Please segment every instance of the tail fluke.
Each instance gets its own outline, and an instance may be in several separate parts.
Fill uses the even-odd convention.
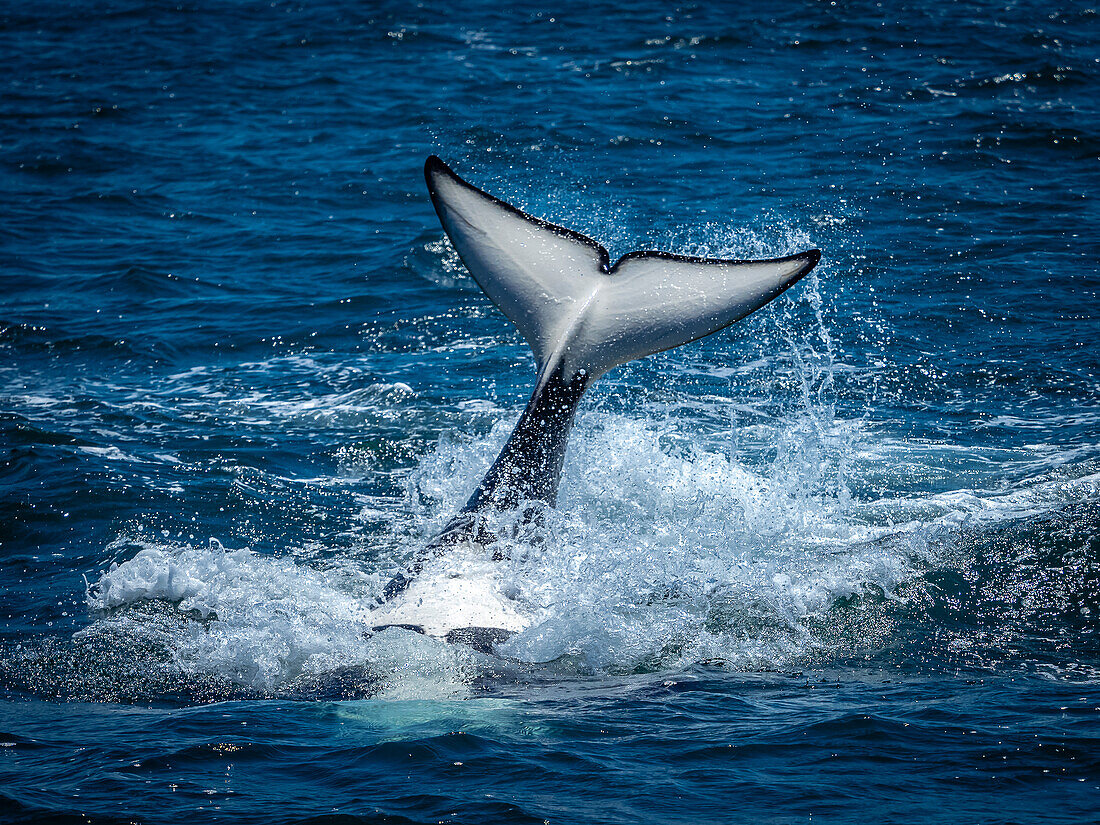
[[[718,331],[769,302],[817,265],[821,254],[815,250],[773,260],[733,261],[686,257],[660,252],[632,252],[611,265],[606,249],[590,238],[526,214],[462,180],[434,155],[426,162],[425,173],[432,200],[444,228],[473,278],[515,325],[534,350],[540,377],[527,407],[503,449],[463,509],[436,540],[385,588],[376,628],[407,627],[487,649],[523,624],[506,600],[462,584],[462,580],[447,574],[418,585],[428,564],[462,544],[494,542],[481,513],[514,509],[526,502],[555,503],[569,431],[583,392],[598,376],[619,364],[686,343]]]
[[[439,157],[431,156],[424,167],[427,184],[442,225],[473,278],[519,330],[536,354],[541,383],[558,370],[565,380],[584,370],[589,382],[620,364],[693,341],[730,325],[771,301],[812,269],[821,258],[817,249],[781,258],[749,261],[689,257],[660,252],[630,252],[612,265],[605,247],[581,234],[528,215],[462,180]]]

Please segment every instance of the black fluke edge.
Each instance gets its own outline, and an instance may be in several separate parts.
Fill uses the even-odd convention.
[[[527,213],[472,184],[460,176],[438,156],[433,154],[426,159],[424,169],[425,179],[433,205],[441,220],[442,216],[433,179],[435,175],[446,175],[464,187],[476,192],[507,211],[559,235],[585,244],[596,250],[600,256],[602,270],[612,275],[623,262],[631,259],[652,258],[688,263],[721,265],[753,263],[779,263],[806,258],[808,265],[787,286],[793,285],[821,261],[822,251],[816,248],[803,252],[771,259],[739,259],[690,256],[659,250],[635,250],[622,255],[612,266],[608,250],[596,240],[579,232]]]

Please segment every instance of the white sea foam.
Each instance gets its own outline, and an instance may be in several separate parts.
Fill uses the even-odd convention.
[[[112,461],[137,462],[137,458],[124,452],[115,446],[107,446],[103,447],[95,446],[81,445],[76,448],[82,452]]]
[[[360,667],[379,683],[378,691],[398,698],[453,695],[465,685],[474,654],[413,633],[396,630],[372,636],[369,632],[371,595],[378,588],[376,579],[351,566],[317,569],[288,557],[274,558],[243,549],[228,550],[214,539],[206,546],[137,543],[138,551],[129,561],[110,567],[88,591],[88,604],[102,618],[77,636],[118,631],[120,622],[130,634],[143,632],[120,608],[147,600],[167,600],[193,619],[165,637],[165,628],[149,622],[144,628],[166,645],[178,666],[187,671],[216,674],[240,685],[262,691],[286,690],[297,682],[351,667]]]
[[[1076,498],[1100,496],[1100,475],[1058,479],[998,492],[954,491],[886,500],[853,501],[838,476],[839,451],[871,464],[902,449],[896,444],[873,445],[857,426],[833,428],[845,435],[834,443],[821,442],[816,429],[788,421],[785,437],[793,440],[770,465],[752,467],[724,453],[696,445],[674,425],[591,411],[582,417],[569,452],[558,510],[548,513],[544,541],[532,542],[530,534],[504,539],[499,579],[509,587],[508,597],[538,620],[502,647],[505,656],[541,663],[569,654],[606,673],[645,667],[676,668],[696,660],[720,657],[735,667],[794,667],[819,644],[806,628],[807,620],[824,617],[839,599],[873,588],[888,595],[935,563],[932,535],[1055,509]],[[371,604],[392,571],[346,563],[324,568],[237,548],[145,543],[131,559],[111,568],[89,590],[89,605],[109,617],[129,605],[148,599],[168,600],[196,619],[168,641],[177,663],[185,669],[218,674],[255,689],[279,691],[310,677],[354,665],[378,673],[386,695],[405,698],[460,695],[477,666],[473,652],[397,629],[371,637]],[[441,442],[410,479],[410,501],[427,500],[417,511],[426,535],[457,508],[511,428],[511,416],[483,438]],[[671,451],[664,446],[670,435],[683,436],[690,448]]]

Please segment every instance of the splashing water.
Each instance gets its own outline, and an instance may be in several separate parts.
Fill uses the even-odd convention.
[[[675,671],[705,659],[735,669],[793,669],[840,654],[837,611],[856,600],[906,601],[898,592],[951,554],[952,537],[976,519],[1008,520],[1059,505],[1077,491],[1097,492],[1095,475],[996,495],[973,491],[915,492],[910,498],[874,497],[870,481],[900,455],[919,464],[909,445],[880,438],[867,418],[845,420],[836,413],[836,347],[827,323],[820,276],[815,272],[790,300],[748,322],[743,363],[719,368],[666,355],[653,360],[676,384],[636,373],[655,368],[648,363],[633,368],[634,383],[657,387],[629,411],[615,411],[621,378],[582,411],[570,446],[557,510],[549,512],[537,532],[518,523],[515,513],[499,514],[498,584],[534,624],[497,649],[507,661],[562,664],[589,672]],[[212,674],[242,688],[286,695],[319,690],[350,667],[360,675],[339,682],[344,690],[398,696],[439,696],[460,694],[488,664],[474,652],[399,630],[371,635],[370,609],[390,575],[459,508],[510,432],[514,417],[491,404],[475,412],[496,418],[488,433],[445,435],[405,478],[401,517],[368,506],[364,512],[389,519],[388,553],[329,560],[323,567],[241,549],[135,541],[133,557],[107,570],[88,591],[88,606],[105,617],[77,635],[77,641],[118,632],[155,635],[175,666],[185,672]],[[711,229],[705,243],[680,239],[693,253],[732,257],[768,256],[809,242],[802,233],[781,228],[769,237]],[[167,630],[129,614],[126,608],[151,601],[168,602],[190,619]],[[356,393],[355,407],[384,408],[401,399],[382,393]],[[454,278],[453,252],[434,241],[425,247]],[[279,405],[256,397],[244,407],[278,415]],[[300,405],[291,405],[286,415],[301,416]]]

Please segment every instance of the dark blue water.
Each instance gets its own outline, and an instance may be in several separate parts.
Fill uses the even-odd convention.
[[[1003,3],[692,5],[568,3],[546,11],[375,3],[33,3],[0,9],[0,821],[467,822],[1088,822],[1100,808],[1100,211],[1100,15],[1087,4]],[[820,268],[773,305],[721,334],[613,371],[583,404],[558,503],[539,540],[514,548],[503,572],[542,619],[491,657],[399,630],[367,635],[371,599],[469,494],[516,420],[534,379],[531,353],[451,252],[427,198],[420,167],[433,151],[494,195],[601,240],[615,257],[637,247],[743,258],[822,248]]]

